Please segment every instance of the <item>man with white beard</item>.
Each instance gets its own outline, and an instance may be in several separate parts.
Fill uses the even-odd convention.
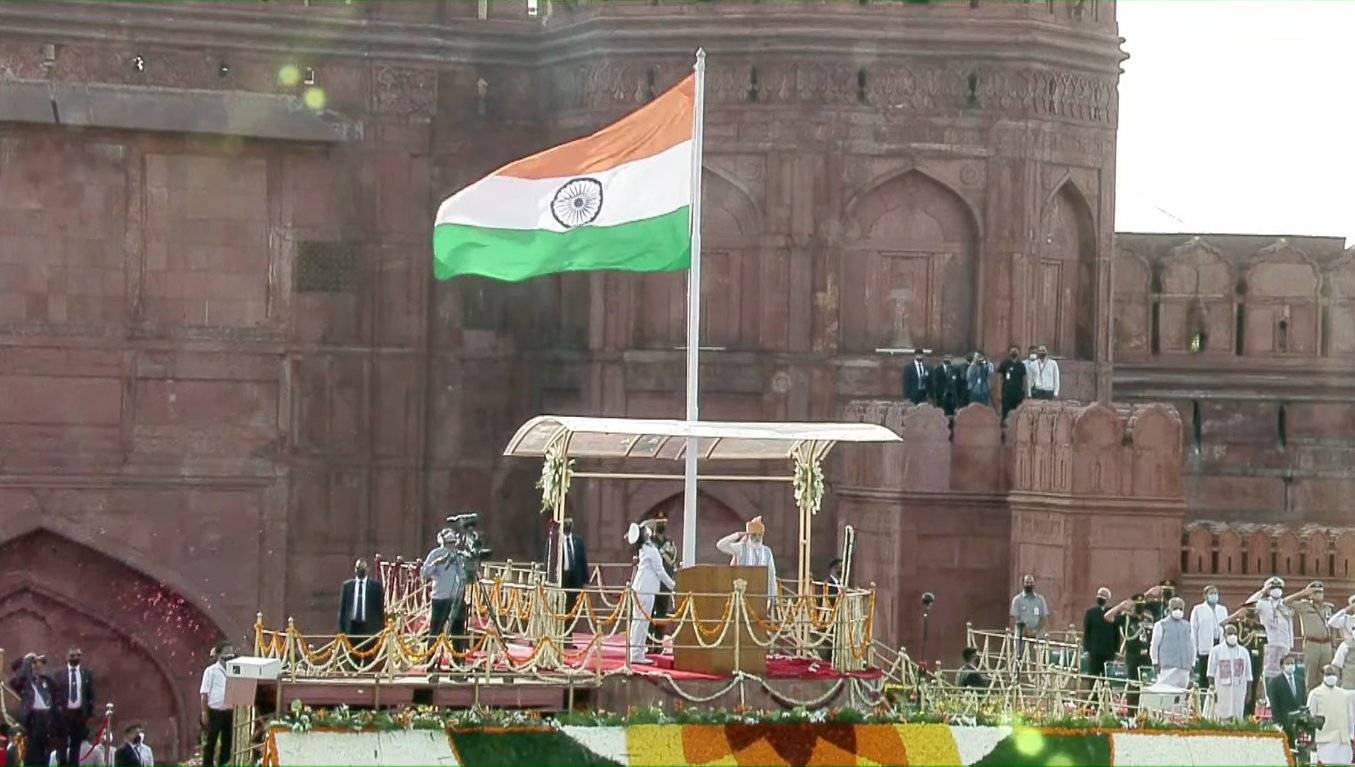
[[[1168,614],[1153,627],[1150,649],[1150,659],[1158,669],[1158,684],[1186,690],[1190,685],[1191,674],[1196,658],[1195,646],[1191,624],[1185,617],[1185,603],[1180,597],[1173,597],[1168,604]]]
[[[1207,676],[1212,681],[1215,697],[1212,718],[1219,721],[1227,721],[1241,718],[1244,714],[1247,690],[1254,677],[1249,650],[1239,644],[1238,628],[1230,624],[1223,628],[1223,642],[1211,648],[1207,661]]]

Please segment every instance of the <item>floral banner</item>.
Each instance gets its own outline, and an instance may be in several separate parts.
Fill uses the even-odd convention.
[[[720,724],[641,724],[626,726],[500,727],[394,732],[338,732],[277,728],[270,736],[268,764],[461,765],[468,767],[675,767],[681,765],[708,767],[854,767],[858,765],[1032,767],[1176,765],[1187,767],[1222,765],[1264,765],[1288,767],[1294,762],[1280,733],[1213,733],[1206,731],[1126,731],[1044,729],[1029,727],[966,727],[937,724],[731,723]]]

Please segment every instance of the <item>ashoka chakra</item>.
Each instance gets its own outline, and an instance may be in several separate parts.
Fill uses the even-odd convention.
[[[603,190],[600,182],[592,178],[577,178],[566,183],[556,193],[551,204],[551,211],[556,221],[566,228],[572,228],[593,222],[599,215],[603,200]]]

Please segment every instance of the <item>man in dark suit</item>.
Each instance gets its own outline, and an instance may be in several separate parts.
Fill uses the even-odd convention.
[[[942,409],[948,416],[954,415],[958,400],[958,393],[956,389],[956,371],[946,358],[942,356],[940,364],[932,368],[930,387],[930,391],[933,404]]]
[[[80,761],[82,745],[89,735],[87,723],[93,715],[95,690],[93,676],[89,669],[81,665],[83,652],[78,648],[71,648],[68,652],[68,665],[57,682],[57,705],[64,743],[60,750],[62,764],[68,767],[77,767]]]
[[[34,767],[45,767],[48,761],[49,739],[52,723],[52,711],[55,704],[55,685],[46,672],[46,656],[29,653],[20,660],[16,674],[10,681],[11,687],[20,697],[19,718],[26,734],[25,764]]]
[[[1271,705],[1272,720],[1283,729],[1292,744],[1296,735],[1293,718],[1295,713],[1307,705],[1307,695],[1304,678],[1295,674],[1296,662],[1293,656],[1287,656],[1281,660],[1281,674],[1266,680],[1267,697]]]
[[[1085,610],[1082,644],[1088,660],[1087,675],[1084,679],[1084,687],[1089,689],[1094,685],[1096,678],[1106,677],[1105,667],[1108,662],[1113,661],[1118,651],[1120,642],[1118,629],[1114,622],[1114,618],[1107,619],[1108,603],[1112,595],[1108,588],[1103,587],[1097,590],[1096,605]]]
[[[581,536],[574,531],[572,518],[565,518],[562,523],[561,545],[563,546],[563,570],[561,578],[561,585],[566,590],[566,612],[572,610],[579,597],[579,590],[585,587],[589,579],[587,554],[585,544]]]
[[[925,364],[922,349],[915,349],[913,361],[904,367],[904,397],[915,405],[924,402],[929,398],[931,369]]]
[[[353,639],[361,638],[365,642],[371,635],[379,633],[385,626],[384,597],[381,582],[368,577],[368,568],[365,560],[360,559],[355,562],[354,578],[344,583],[341,592],[339,619],[339,631]]]
[[[125,738],[124,743],[114,752],[114,767],[144,767],[139,747],[142,739],[142,729],[140,725],[134,724],[124,729]]]

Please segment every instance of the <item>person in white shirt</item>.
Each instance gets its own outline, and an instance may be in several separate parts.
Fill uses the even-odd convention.
[[[656,596],[661,584],[672,590],[676,585],[664,568],[661,555],[652,541],[647,527],[632,523],[628,529],[626,541],[636,548],[637,559],[635,572],[630,585],[633,597],[630,633],[628,645],[629,658],[632,664],[650,664],[654,663],[645,654],[648,642],[648,630]]]
[[[1212,647],[1206,660],[1207,676],[1214,688],[1214,702],[1212,718],[1219,721],[1238,719],[1244,716],[1247,691],[1254,677],[1249,650],[1240,645],[1237,627],[1231,624],[1223,627],[1223,642]]]
[[[201,723],[207,733],[203,751],[203,767],[212,767],[228,764],[232,754],[232,740],[233,710],[226,704],[226,663],[235,657],[232,645],[225,640],[217,644],[215,661],[204,669],[200,688],[201,702]],[[217,749],[220,745],[219,758]]]
[[[1035,399],[1051,400],[1058,398],[1060,387],[1060,377],[1058,363],[1053,359],[1049,357],[1047,347],[1043,344],[1038,347],[1035,360],[1029,364],[1029,373],[1028,378],[1030,390],[1030,398]]]
[[[1351,648],[1355,646],[1355,594],[1348,598],[1347,607],[1333,613],[1326,623],[1328,627],[1340,634],[1340,642],[1335,651],[1332,663],[1343,675],[1342,686],[1348,688],[1355,684],[1345,670]]]
[[[1204,588],[1204,601],[1192,608],[1190,620],[1197,656],[1197,683],[1201,690],[1207,688],[1209,676],[1208,671],[1210,651],[1223,640],[1223,626],[1227,619],[1228,613],[1224,606],[1220,604],[1218,589],[1211,584]]]
[[[769,604],[773,604],[777,594],[776,570],[773,553],[770,548],[763,543],[765,528],[760,515],[747,522],[744,533],[735,533],[725,536],[717,542],[717,549],[722,552],[731,556],[731,565],[765,567],[767,571],[767,597]]]
[[[1168,615],[1154,625],[1150,646],[1150,660],[1158,669],[1157,677],[1159,684],[1179,689],[1187,689],[1191,684],[1190,673],[1196,659],[1195,646],[1190,622],[1185,619],[1185,601],[1178,597],[1173,597],[1168,603]]]
[[[1335,665],[1324,666],[1323,685],[1308,693],[1307,708],[1318,724],[1315,736],[1317,763],[1325,765],[1351,765],[1353,758],[1351,744],[1355,737],[1355,694],[1338,686],[1339,670]]]
[[[1246,601],[1255,602],[1257,614],[1266,634],[1262,673],[1267,680],[1280,675],[1280,661],[1291,653],[1294,645],[1293,619],[1295,612],[1289,603],[1310,595],[1310,590],[1306,589],[1284,598],[1284,580],[1278,577],[1270,577],[1260,590]]]

